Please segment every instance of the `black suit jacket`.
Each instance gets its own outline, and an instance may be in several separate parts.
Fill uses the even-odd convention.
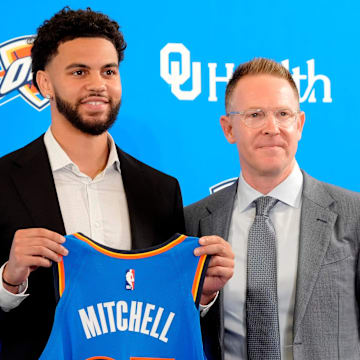
[[[8,259],[14,233],[19,229],[38,227],[46,228],[65,235],[64,226],[48,157],[43,138],[40,137],[28,145],[0,159],[0,266]],[[144,164],[117,148],[120,161],[121,172],[128,204],[133,249],[146,248],[164,242],[176,232],[184,233],[183,207],[178,181]],[[0,310],[0,337],[1,343],[0,360],[13,360],[38,359],[46,343],[50,333],[56,304],[52,269],[39,268],[29,276],[28,297],[16,308],[7,313]]]

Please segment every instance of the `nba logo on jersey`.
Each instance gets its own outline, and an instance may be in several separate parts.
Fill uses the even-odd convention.
[[[128,290],[134,290],[135,282],[135,270],[133,269],[128,269],[126,273],[126,287],[124,287]]]

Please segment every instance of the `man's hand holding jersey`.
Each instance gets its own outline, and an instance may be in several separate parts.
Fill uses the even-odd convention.
[[[17,285],[24,283],[28,278],[31,272],[40,267],[51,267],[52,261],[56,262],[60,262],[63,256],[67,255],[68,250],[61,245],[65,242],[65,238],[56,232],[41,228],[30,228],[30,229],[17,230],[14,236],[9,258],[3,272],[3,285],[5,289],[13,293],[16,293],[18,289]]]
[[[194,250],[194,255],[199,256],[206,254],[211,256],[204,283],[200,304],[205,305],[209,304],[215,297],[219,290],[221,290],[229,279],[233,276],[234,270],[234,254],[229,243],[220,237],[214,235],[212,236],[205,236],[200,238],[199,241],[200,246]]]

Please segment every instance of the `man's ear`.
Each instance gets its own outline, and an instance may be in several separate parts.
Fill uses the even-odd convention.
[[[305,121],[305,113],[302,111],[301,111],[298,117],[297,122],[298,138],[299,141],[301,138],[304,125]]]
[[[36,72],[36,80],[41,93],[43,97],[52,99],[54,94],[49,75],[46,71],[40,70]]]
[[[230,144],[234,144],[236,142],[233,133],[233,129],[232,122],[229,116],[223,115],[220,118],[220,124],[223,130],[224,134],[226,138]]]

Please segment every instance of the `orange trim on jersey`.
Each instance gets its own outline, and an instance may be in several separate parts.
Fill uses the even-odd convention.
[[[5,75],[5,71],[3,70],[1,71],[0,72],[0,77],[3,77]]]
[[[199,260],[192,287],[192,295],[195,303],[197,297],[199,285],[202,275],[202,273],[207,255],[202,255]]]
[[[152,358],[146,357],[130,357],[130,360],[175,360],[175,358],[158,358],[150,357]]]
[[[95,356],[93,357],[85,359],[87,360],[115,360],[115,359],[105,356]]]
[[[103,248],[88,238],[78,233],[74,233],[73,236],[85,242],[96,250],[108,256],[123,259],[138,259],[145,258],[157,255],[169,250],[170,249],[182,242],[186,239],[186,235],[180,235],[179,237],[168,244],[160,248],[144,252],[132,254],[126,254],[114,252]]]
[[[61,297],[65,289],[65,272],[63,259],[62,261],[58,263],[58,268],[59,286],[59,293],[60,297]]]

